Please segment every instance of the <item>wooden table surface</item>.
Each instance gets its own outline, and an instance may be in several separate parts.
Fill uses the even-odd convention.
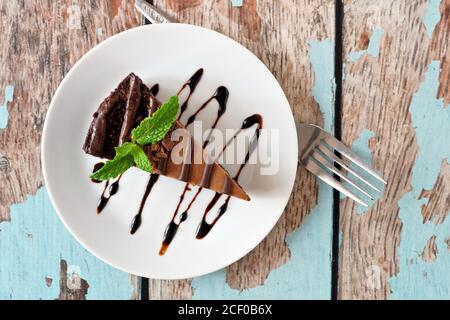
[[[155,4],[177,21],[204,26],[226,34],[250,49],[268,66],[282,86],[290,102],[296,120],[318,124],[342,137],[343,141],[364,157],[389,183],[382,197],[365,211],[349,200],[338,196],[300,167],[291,198],[283,216],[268,237],[246,257],[229,267],[213,274],[185,281],[164,281],[141,279],[108,266],[84,250],[63,227],[49,200],[42,176],[40,161],[40,141],[44,118],[52,96],[65,74],[84,53],[113,34],[140,25],[142,21],[131,0],[26,0],[0,0],[0,223],[0,299],[232,299],[273,298],[296,299],[450,299],[450,181],[450,0],[240,0],[154,0]]]

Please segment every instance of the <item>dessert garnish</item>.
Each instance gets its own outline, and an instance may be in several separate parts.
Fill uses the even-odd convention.
[[[131,133],[131,142],[126,142],[114,149],[116,153],[113,159],[106,162],[105,165],[91,175],[91,179],[97,181],[103,181],[115,178],[122,174],[134,165],[144,171],[151,173],[153,172],[153,167],[142,146],[154,144],[163,140],[175,122],[179,107],[178,96],[173,96],[152,115],[143,120],[138,127],[134,128]]]

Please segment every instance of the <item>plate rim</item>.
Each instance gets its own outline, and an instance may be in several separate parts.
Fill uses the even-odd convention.
[[[46,161],[46,151],[48,148],[49,123],[51,120],[53,112],[56,108],[55,104],[62,92],[66,82],[82,63],[98,49],[108,44],[110,41],[118,39],[134,32],[138,32],[145,29],[149,29],[171,27],[175,26],[185,28],[198,29],[215,34],[215,36],[222,37],[248,52],[266,70],[283,94],[286,103],[291,114],[290,121],[296,133],[297,131],[295,120],[291,105],[282,87],[269,68],[251,51],[243,45],[228,36],[214,30],[200,26],[182,23],[171,23],[169,24],[156,24],[144,25],[131,28],[118,33],[106,39],[89,50],[71,67],[58,86],[52,98],[46,113],[42,134],[40,149],[42,174],[44,179],[44,186],[50,199],[52,205],[63,225],[81,246],[98,259],[112,267],[129,274],[152,279],[167,280],[180,280],[197,277],[213,273],[227,267],[243,258],[256,248],[272,231],[280,219],[285,210],[293,191],[296,179],[298,169],[297,165],[292,175],[292,181],[289,187],[290,192],[282,202],[283,205],[267,232],[261,237],[254,237],[253,241],[249,241],[249,250],[241,255],[238,255],[230,261],[220,265],[220,267],[214,267],[197,272],[192,272],[182,277],[175,277],[171,276],[165,277],[153,277],[149,274],[133,271],[132,268],[124,268],[115,264],[106,256],[98,252],[85,242],[81,238],[78,233],[71,228],[61,212],[62,210],[55,199],[50,186]],[[298,157],[298,138],[295,134],[295,139],[297,142],[292,148],[297,159]]]

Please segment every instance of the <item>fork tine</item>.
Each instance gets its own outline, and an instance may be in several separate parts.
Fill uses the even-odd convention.
[[[385,184],[387,184],[385,180],[384,180],[375,172],[371,169],[352,151],[348,148],[341,142],[332,136],[328,136],[324,137],[325,142],[338,151],[347,158],[372,175],[372,176],[380,181]]]
[[[321,168],[310,158],[305,161],[304,165],[309,171],[315,175],[320,179],[334,188],[343,193],[358,203],[368,208],[368,205],[359,198],[357,196],[347,189],[330,174]]]
[[[345,173],[341,170],[337,168],[324,157],[319,153],[315,150],[311,156],[312,157],[329,170],[333,172],[333,173],[337,175],[348,183],[355,188],[368,197],[372,200],[375,200],[375,198],[367,192],[365,191],[355,183],[345,176]]]
[[[326,147],[322,144],[320,144],[317,148],[324,154],[344,168],[346,170],[356,177],[362,181],[374,190],[378,192],[382,191],[373,185],[350,168],[339,158],[332,152]]]

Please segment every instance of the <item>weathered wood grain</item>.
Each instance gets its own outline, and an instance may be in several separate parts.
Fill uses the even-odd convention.
[[[421,258],[426,262],[434,262],[437,258],[438,250],[436,242],[436,237],[434,234],[427,242],[425,247],[421,255]]]
[[[450,125],[439,121],[448,117],[450,98],[450,0],[384,1],[368,0],[346,0],[344,26],[343,141],[350,145],[369,132],[367,148],[374,167],[390,182],[381,199],[365,212],[346,199],[341,202],[342,243],[340,248],[339,297],[343,299],[383,299],[391,297],[444,298],[450,296],[450,280],[444,271],[450,266],[450,232],[448,215],[450,211],[450,155],[445,151],[450,135]],[[140,20],[131,0],[91,1],[17,1],[0,1],[0,23],[2,34],[0,54],[0,125],[0,221],[12,221],[0,225],[1,249],[0,277],[3,287],[0,298],[37,298],[86,299],[93,295],[97,298],[121,296],[131,287],[130,298],[139,298],[138,278],[125,279],[126,283],[103,287],[101,282],[124,281],[117,273],[78,248],[78,244],[68,238],[57,219],[50,219],[46,214],[54,215],[42,185],[39,148],[44,116],[53,93],[67,71],[88,50],[111,35],[139,24]],[[334,31],[334,0],[286,1],[244,0],[242,7],[231,7],[231,1],[179,0],[155,0],[157,5],[178,21],[205,26],[228,35],[252,50],[273,72],[287,94],[297,121],[317,123],[331,130],[332,110],[317,92],[332,87],[332,79],[328,79],[315,59],[317,54],[327,56],[331,47]],[[322,258],[331,252],[331,194],[318,189],[315,179],[303,170],[299,170],[292,197],[282,218],[266,240],[245,258],[219,273],[193,280],[175,281],[150,280],[150,299],[175,299],[237,297],[251,298],[274,297],[308,297],[327,298],[330,287],[320,287],[320,279],[329,275],[314,270],[331,270],[329,260]],[[52,268],[38,270],[38,278],[29,278],[17,264],[19,260],[27,268],[46,256],[48,250],[41,244],[44,237],[46,244],[61,241],[56,250],[59,254],[44,260]],[[305,225],[312,210],[329,218],[313,222],[325,227],[319,231],[310,224]],[[301,247],[288,246],[287,236],[302,240]],[[292,282],[299,284],[293,292],[278,294]],[[17,256],[5,247],[10,241],[16,241]],[[323,242],[320,250],[313,252],[312,240]],[[316,83],[329,81],[314,91]],[[71,270],[81,265],[81,275]],[[28,247],[38,250],[30,255]],[[423,137],[435,137],[436,143]],[[36,197],[26,198],[38,192]]]
[[[60,288],[60,293],[58,299],[61,300],[86,300],[86,296],[88,292],[89,286],[88,282],[82,278],[78,274],[74,273],[68,279],[68,266],[66,260],[61,260],[60,266],[60,278],[59,282]]]
[[[446,245],[447,243],[447,248],[450,253],[450,238],[447,238],[445,241]]]
[[[428,203],[422,205],[422,210],[423,222],[425,223],[431,221],[437,224],[442,224],[447,217],[450,212],[449,207],[450,209],[450,164],[445,159],[442,163],[439,176],[434,185],[432,190],[427,190],[423,189],[419,199],[423,199],[424,198],[428,199]]]
[[[225,34],[236,40],[251,50],[267,65],[281,84],[291,104],[296,120],[324,125],[324,115],[331,121],[332,117],[330,106],[320,106],[312,92],[315,78],[310,59],[311,50],[309,41],[330,41],[334,33],[334,1],[322,0],[298,1],[245,0],[242,7],[232,7],[230,0],[210,1],[168,1],[156,0],[155,4],[164,10],[176,21],[207,27]],[[194,292],[187,281],[173,283],[150,281],[150,297],[162,297],[166,298],[179,297],[187,298],[197,291],[202,291],[201,297],[212,298],[231,297],[226,291],[232,289],[239,291],[264,285],[267,287],[263,293],[250,291],[246,291],[247,297],[269,297],[271,289],[274,295],[289,297],[312,297],[329,298],[330,282],[323,287],[319,279],[315,288],[309,282],[319,278],[328,279],[331,271],[330,262],[331,240],[331,194],[324,195],[324,217],[322,233],[323,252],[308,253],[308,248],[289,248],[285,238],[301,225],[310,211],[317,205],[318,191],[316,180],[302,169],[298,173],[292,197],[284,214],[275,228],[265,240],[250,254],[227,269],[226,282],[216,288],[212,285],[215,278],[218,282],[225,281],[220,274],[198,280]],[[303,255],[308,257],[309,261],[302,261],[290,271],[280,271],[280,281],[272,287],[264,283],[271,272],[290,261],[293,250],[304,250]],[[298,286],[298,292],[282,292],[280,284],[284,281],[294,280],[298,282],[303,277],[311,278]],[[315,266],[324,263],[325,274],[308,273],[305,269],[305,262]],[[332,44],[324,54],[331,58],[326,61],[332,64],[333,50]],[[328,79],[324,85],[324,95],[328,88],[332,92],[332,79]],[[325,255],[325,262],[319,259]]]
[[[190,280],[159,280],[149,279],[149,300],[185,300],[192,299],[193,294],[194,294],[192,286],[191,287],[192,281]]]
[[[75,62],[87,51],[106,38],[116,33],[138,25],[141,18],[133,7],[134,1],[129,0],[75,1],[67,0],[53,1],[49,0],[43,1],[34,0],[22,1],[0,1],[0,29],[2,33],[0,49],[0,99],[3,99],[3,88],[14,88],[11,101],[6,100],[7,112],[0,115],[7,118],[6,128],[0,128],[0,222],[9,220],[11,225],[0,224],[0,228],[4,231],[0,235],[2,244],[13,239],[9,252],[17,250],[17,255],[23,254],[22,242],[31,241],[42,241],[43,238],[19,236],[27,230],[17,235],[9,237],[8,230],[14,230],[15,221],[27,226],[26,219],[55,214],[49,205],[33,200],[30,205],[29,212],[18,211],[30,217],[16,217],[10,214],[11,205],[25,201],[29,195],[34,195],[43,185],[40,162],[40,146],[41,134],[46,111],[54,92],[64,76]],[[50,288],[59,282],[53,276],[40,279],[32,279],[28,289],[16,283],[2,282],[3,288],[11,288],[11,297],[40,298],[50,295],[45,290],[39,291],[41,283]],[[61,261],[60,299],[82,299],[90,292],[95,292],[93,296],[97,298],[121,296],[119,292],[106,292],[108,286],[90,287],[87,282],[77,291],[67,291],[67,284],[64,279],[66,262]],[[63,229],[58,220],[47,218],[48,224],[32,226],[33,230],[53,237],[53,243],[60,243],[64,238],[63,250],[59,253],[62,257],[72,255],[78,245],[74,240],[65,238]],[[2,252],[1,274],[10,273],[10,279],[29,278],[17,274],[16,258],[31,269],[35,269],[34,262],[36,257],[41,256],[45,259],[48,248],[40,246],[38,251],[28,256],[16,257],[6,251]],[[113,277],[113,269],[100,267],[104,263],[97,261],[87,267],[92,273],[82,275],[91,279],[94,274],[105,281],[118,279]],[[121,285],[124,290],[131,285],[126,276]],[[76,258],[90,257],[90,253],[84,252]],[[136,290],[137,279],[133,278],[132,283]],[[138,294],[135,290],[130,296],[136,298]],[[42,201],[48,201],[47,197],[39,196]],[[99,274],[97,270],[103,270],[104,274]],[[28,290],[28,292],[17,292],[21,290]],[[53,264],[52,268],[60,268]],[[44,229],[37,230],[39,226]]]
[[[450,0],[441,0],[440,13],[441,17],[439,22],[436,26],[431,40],[430,51],[430,58],[434,60],[441,60],[441,66],[442,70],[440,74],[438,98],[443,98],[446,105],[450,104],[450,57],[448,46],[449,48],[450,36]]]
[[[0,220],[10,220],[9,210],[10,204],[22,202],[28,194],[33,194],[43,184],[39,158],[41,133],[45,114],[53,93],[69,69],[81,56],[98,43],[111,35],[139,24],[139,18],[132,6],[132,1],[124,1],[121,8],[116,1],[85,1],[76,6],[70,1],[1,1],[1,9],[2,18],[0,22],[2,32],[0,88],[4,88],[7,84],[13,84],[15,89],[13,101],[8,105],[9,113],[8,127],[0,131],[0,148],[1,156],[8,165],[0,174],[1,187],[0,192]]]
[[[450,1],[395,1],[345,0],[344,41],[345,78],[343,86],[342,128],[344,142],[352,144],[364,130],[370,130],[374,135],[368,145],[372,158],[372,164],[389,183],[380,200],[364,213],[360,215],[354,203],[345,198],[341,203],[342,244],[340,250],[339,295],[340,299],[377,299],[410,297],[421,298],[448,298],[449,279],[436,269],[438,282],[425,275],[434,268],[444,268],[448,263],[448,258],[442,250],[434,250],[435,245],[440,246],[447,232],[442,224],[449,212],[448,190],[450,183],[447,164],[443,163],[450,133],[450,124],[440,120],[449,116],[442,102],[449,102],[449,23]],[[422,265],[419,258],[424,247],[424,255],[432,267]],[[439,89],[434,92],[434,74],[439,72]],[[378,40],[367,36],[377,30],[381,35]],[[433,223],[426,224],[432,217],[436,217]],[[436,239],[434,232],[439,232],[440,236]],[[440,179],[434,180],[438,175],[441,170]]]

